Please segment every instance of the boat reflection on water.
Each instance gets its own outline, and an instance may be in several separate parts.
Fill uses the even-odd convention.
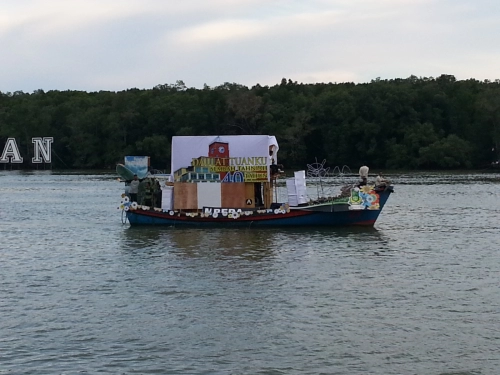
[[[256,260],[272,255],[275,247],[268,237],[272,232],[268,231],[242,230],[219,228],[206,229],[192,228],[167,228],[149,226],[140,228],[132,227],[124,230],[124,249],[135,250],[153,250],[157,252],[166,252],[189,257],[241,257]]]
[[[355,250],[359,252],[380,252],[388,249],[389,239],[381,231],[371,227],[321,228],[317,229],[305,228],[269,228],[255,229],[215,228],[182,228],[150,226],[144,227],[129,227],[123,231],[123,240],[122,245],[124,250],[147,251],[152,251],[158,255],[166,252],[193,258],[200,257],[220,258],[231,257],[238,257],[250,260],[257,260],[278,255],[280,253],[301,250],[313,251],[318,248],[325,249],[325,244],[333,251],[355,241],[357,245]]]

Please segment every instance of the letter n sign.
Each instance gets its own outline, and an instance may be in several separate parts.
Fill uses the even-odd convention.
[[[41,138],[32,138],[32,142],[34,145],[34,156],[32,159],[32,163],[40,163],[44,162],[47,163],[51,163],[51,145],[53,142],[53,137],[45,137]]]

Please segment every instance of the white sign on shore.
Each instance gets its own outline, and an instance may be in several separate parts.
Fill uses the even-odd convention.
[[[51,146],[53,142],[53,137],[35,137],[31,139],[34,146],[34,156],[32,159],[32,163],[51,163]],[[20,153],[16,142],[15,138],[8,138],[0,158],[0,163],[23,163],[23,158]]]

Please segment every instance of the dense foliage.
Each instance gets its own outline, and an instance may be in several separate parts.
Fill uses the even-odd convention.
[[[181,80],[173,85],[160,85],[148,90],[131,89],[119,92],[45,91],[0,93],[0,152],[8,137],[15,137],[26,164],[33,154],[31,137],[54,137],[53,152],[53,168],[111,168],[126,155],[151,155],[154,168],[168,170],[171,136],[179,135],[271,134],[276,136],[280,145],[279,159],[288,167],[303,167],[308,163],[326,158],[329,166],[346,165],[355,168],[363,164],[386,169],[472,168],[487,165],[498,157],[492,150],[500,146],[500,81],[457,80],[453,76],[443,75],[437,78],[419,78],[412,76],[406,79],[382,80],[378,79],[366,84],[341,83],[337,84],[300,84],[284,79],[277,85],[270,87],[257,85],[251,88],[229,83],[213,88],[206,86],[202,89],[187,88]]]

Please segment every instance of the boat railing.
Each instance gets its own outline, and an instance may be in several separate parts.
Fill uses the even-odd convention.
[[[346,174],[342,175],[317,177],[306,177],[306,191],[307,197],[310,202],[326,201],[335,199],[344,196],[358,183],[359,177],[353,174]],[[288,191],[286,185],[286,177],[283,177],[276,180],[275,188],[274,195],[275,193],[274,201],[278,203],[287,202],[288,200]]]

